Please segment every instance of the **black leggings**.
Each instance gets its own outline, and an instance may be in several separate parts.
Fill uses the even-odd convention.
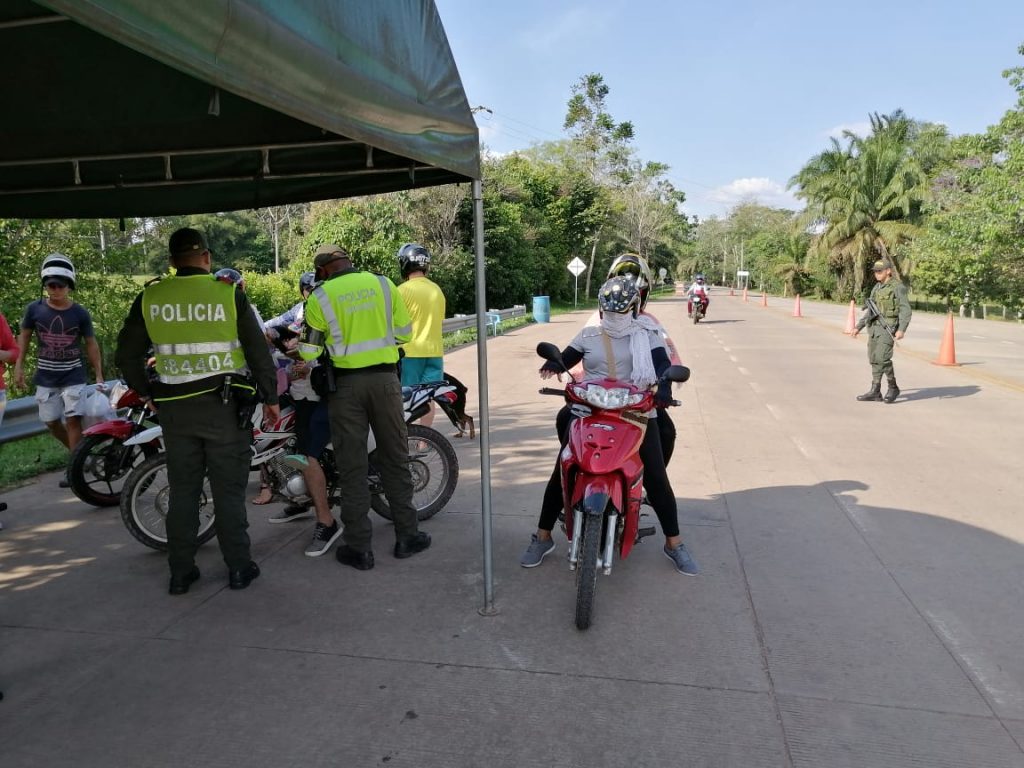
[[[647,428],[639,452],[644,468],[644,487],[658,518],[664,535],[670,537],[679,536],[678,517],[676,499],[668,479],[658,429]],[[538,526],[541,530],[552,531],[555,525],[559,511],[563,509],[560,463],[556,460],[556,464],[545,490]],[[569,427],[573,418],[568,406],[564,406],[555,419],[561,448],[568,442]]]

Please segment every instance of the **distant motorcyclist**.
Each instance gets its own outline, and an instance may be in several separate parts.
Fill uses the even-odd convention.
[[[706,317],[708,311],[710,300],[710,286],[706,285],[706,280],[703,274],[698,273],[694,279],[694,283],[689,287],[687,292],[688,302],[688,315],[693,316],[693,302],[694,298],[698,298],[703,304],[703,313]]]

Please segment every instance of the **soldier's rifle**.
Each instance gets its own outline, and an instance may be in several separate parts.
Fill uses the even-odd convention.
[[[878,306],[873,298],[869,297],[866,299],[864,322],[865,326],[873,320],[877,320],[890,337],[897,343],[892,327],[887,323]]]

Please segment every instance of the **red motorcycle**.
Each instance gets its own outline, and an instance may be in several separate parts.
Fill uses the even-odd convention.
[[[541,388],[540,393],[563,396],[576,417],[571,424],[568,442],[560,455],[564,512],[564,529],[570,541],[569,565],[576,573],[577,591],[575,621],[577,628],[583,630],[590,626],[599,568],[606,576],[611,573],[614,554],[624,559],[640,539],[655,532],[655,527],[639,528],[643,483],[643,465],[638,453],[648,424],[645,414],[654,408],[654,391],[641,389],[628,382],[609,379],[581,382],[572,379],[564,389]],[[536,349],[539,356],[560,366],[567,372],[558,347],[542,341]],[[664,372],[662,380],[683,383],[690,377],[689,368],[673,364]]]
[[[160,452],[162,445],[159,436],[138,444],[125,444],[127,440],[139,434],[158,421],[156,415],[149,411],[146,405],[135,391],[121,381],[111,387],[109,395],[110,404],[120,415],[116,418],[96,424],[84,430],[82,438],[69,458],[68,477],[71,489],[80,500],[99,507],[118,505],[125,479],[132,470],[145,459]]]
[[[691,294],[688,303],[688,317],[692,319],[693,323],[696,324],[706,316],[709,300],[707,296],[699,294]]]

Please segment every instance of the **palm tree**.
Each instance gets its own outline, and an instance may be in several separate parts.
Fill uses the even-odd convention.
[[[870,264],[877,258],[886,258],[892,263],[894,273],[901,280],[903,271],[897,257],[896,247],[918,233],[916,221],[925,192],[924,175],[910,150],[915,126],[900,110],[888,116],[871,115],[872,134],[865,138],[844,131],[845,146],[834,138],[830,148],[811,159],[790,181],[789,186],[798,188],[797,195],[808,202],[807,220],[824,220],[823,229],[814,242],[814,247],[827,258],[830,266],[839,276],[840,288],[860,293]]]

